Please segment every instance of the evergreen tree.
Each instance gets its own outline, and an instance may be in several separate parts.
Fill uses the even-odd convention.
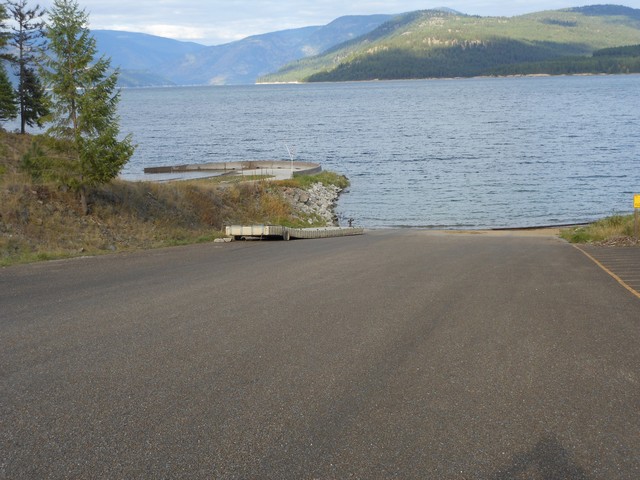
[[[79,192],[83,211],[88,212],[86,195],[88,187],[108,182],[116,177],[133,153],[134,149],[130,136],[118,141],[119,127],[116,109],[119,99],[119,93],[116,89],[118,72],[110,72],[110,60],[103,57],[95,59],[97,50],[96,43],[88,28],[88,14],[73,0],[55,0],[49,15],[49,21],[46,31],[48,50],[42,74],[52,92],[52,124],[47,133],[52,142],[50,146],[55,153],[58,180]]]
[[[36,125],[40,127],[44,125],[44,120],[49,113],[49,100],[44,85],[40,79],[35,68],[29,67],[25,67],[20,76],[20,83],[18,97],[18,102],[20,107],[21,129],[21,133],[25,133],[27,125],[32,128]]]
[[[0,59],[5,59],[8,57],[4,51],[6,45],[9,37],[8,29],[6,22],[8,19],[8,14],[4,5],[0,3]]]
[[[7,1],[7,5],[15,22],[9,42],[15,49],[17,53],[13,62],[18,79],[17,98],[20,109],[21,133],[26,133],[26,126],[42,125],[42,118],[48,114],[46,91],[35,70],[37,58],[41,50],[44,24],[42,17],[45,13],[38,4],[33,8],[27,8],[27,0]]]
[[[3,65],[0,63],[0,122],[4,122],[16,118],[18,111],[17,101],[13,86],[8,78],[7,73]]]
[[[0,3],[0,122],[4,122],[12,119],[16,117],[17,113],[16,97],[11,83],[8,76],[2,61],[12,58],[4,50],[6,46],[8,37],[7,28],[5,23],[8,18],[6,10]]]

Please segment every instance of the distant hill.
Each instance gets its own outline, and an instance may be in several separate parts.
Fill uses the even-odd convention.
[[[640,70],[637,57],[630,55],[606,55],[607,49],[592,57],[597,50],[640,44],[640,10],[617,5],[594,5],[576,8],[548,11],[513,17],[481,17],[440,10],[426,10],[399,15],[360,37],[336,46],[317,56],[300,59],[280,69],[277,73],[260,77],[260,82],[330,81],[446,77],[532,73],[621,73]]]
[[[208,47],[190,42],[181,42],[161,37],[139,33],[105,30],[93,30],[92,33],[97,43],[99,53],[111,58],[112,66],[121,69],[120,84],[127,86],[166,86],[175,84],[168,74],[171,65],[202,52]]]
[[[97,41],[99,52],[111,58],[112,66],[121,68],[120,84],[125,86],[184,85],[251,84],[260,76],[276,70],[283,65],[300,58],[318,54],[335,45],[360,36],[374,29],[391,18],[391,15],[343,16],[326,25],[287,30],[248,37],[242,40],[222,45],[209,47],[189,42],[182,42],[155,36],[136,33],[106,30],[96,30],[92,32]]]

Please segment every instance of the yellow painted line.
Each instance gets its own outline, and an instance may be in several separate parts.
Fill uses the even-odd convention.
[[[577,245],[574,244],[572,245],[580,251],[590,259],[603,270],[607,273],[626,289],[638,298],[640,299],[640,293],[629,285],[617,275],[595,258]]]
[[[605,259],[603,259],[603,262],[607,263],[609,265],[613,268],[629,271],[631,272],[638,271],[637,269],[632,268],[628,267],[628,263],[617,263],[608,261]]]
[[[634,267],[629,267],[628,262],[629,261],[619,262],[613,261],[604,257],[604,260],[608,261],[606,262],[614,266],[617,266],[625,268],[629,268],[634,269]]]

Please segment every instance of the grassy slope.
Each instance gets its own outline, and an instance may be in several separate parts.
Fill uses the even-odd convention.
[[[82,215],[76,195],[51,184],[36,184],[19,169],[20,160],[30,143],[30,138],[0,131],[0,265],[80,255],[105,253],[208,241],[221,236],[224,224],[234,223],[270,223],[296,226],[309,225],[309,218],[295,212],[280,193],[281,186],[271,182],[222,182],[212,179],[184,182],[160,183],[131,183],[117,180],[91,191],[89,197],[90,215]],[[286,186],[304,186],[310,182],[319,180],[328,183],[344,182],[345,178],[325,172],[323,176],[289,181]]]
[[[602,48],[640,43],[640,21],[632,17],[617,15],[593,15],[571,10],[558,10],[541,12],[511,18],[501,17],[480,17],[457,15],[434,11],[415,12],[397,18],[394,25],[386,24],[371,33],[317,57],[308,58],[284,67],[280,72],[264,77],[263,81],[303,81],[313,73],[321,71],[330,71],[338,66],[358,61],[364,61],[382,51],[403,51],[413,54],[418,58],[428,56],[427,52],[437,49],[502,40],[516,41],[528,46],[539,47],[551,57],[557,56],[585,55]]]

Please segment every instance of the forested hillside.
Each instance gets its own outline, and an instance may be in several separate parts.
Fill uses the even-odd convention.
[[[265,82],[310,81],[340,81],[384,79],[462,77],[489,75],[589,73],[621,73],[640,72],[640,60],[635,46],[640,45],[640,10],[621,6],[603,5],[542,12],[515,17],[480,17],[436,10],[419,11],[397,16],[366,35],[335,47],[322,55],[301,60],[259,80]]]

